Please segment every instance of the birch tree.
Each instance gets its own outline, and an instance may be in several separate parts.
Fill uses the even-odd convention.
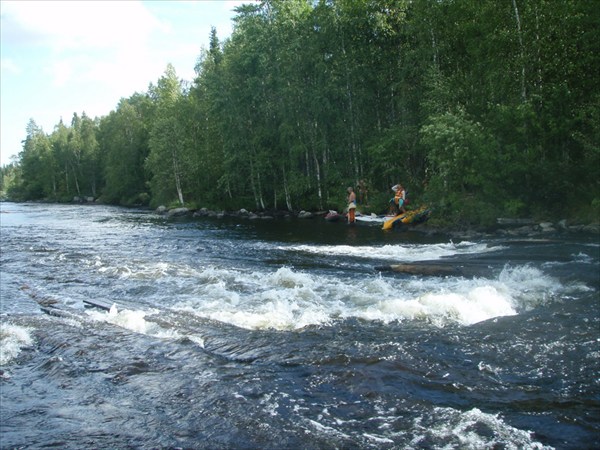
[[[184,143],[184,130],[178,119],[177,107],[182,96],[182,88],[173,66],[169,64],[164,74],[158,81],[156,85],[150,87],[150,94],[156,105],[156,112],[150,132],[149,146],[150,152],[145,165],[151,174],[151,183],[154,200],[160,202],[169,202],[175,198],[182,207],[185,203],[182,181],[184,174],[184,168],[182,164],[182,155]]]

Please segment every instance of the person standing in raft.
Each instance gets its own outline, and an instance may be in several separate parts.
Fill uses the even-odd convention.
[[[406,199],[406,192],[403,186],[399,183],[392,187],[392,191],[395,193],[394,197],[390,202],[397,211],[397,214],[406,213],[404,206]]]
[[[355,222],[355,212],[357,204],[356,199],[356,195],[354,192],[352,187],[348,187],[347,189],[348,195],[347,199],[348,203],[348,223],[351,224]]]

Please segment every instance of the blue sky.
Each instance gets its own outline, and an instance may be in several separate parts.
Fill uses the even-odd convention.
[[[234,7],[252,0],[232,1],[133,1],[47,1],[0,0],[0,49],[1,62],[0,111],[0,164],[5,165],[21,151],[27,123],[31,117],[49,135],[62,118],[65,124],[70,125],[73,114],[85,112],[89,117],[101,117],[115,109],[120,99],[136,92],[145,92],[150,83],[155,83],[164,72],[169,63],[173,64],[179,77],[191,81],[194,75],[194,66],[202,48],[208,47],[211,26],[216,27],[219,39],[224,40],[232,33]]]

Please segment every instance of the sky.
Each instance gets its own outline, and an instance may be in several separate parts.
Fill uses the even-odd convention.
[[[211,27],[215,27],[220,41],[230,36],[233,27],[234,7],[253,0],[233,1],[229,0],[169,1],[110,0],[98,1],[0,0],[0,52],[1,62],[0,85],[0,165],[9,164],[21,150],[28,121],[32,119],[49,135],[61,119],[69,126],[74,113],[81,115],[84,111],[88,117],[103,117],[115,109],[121,98],[127,98],[136,92],[146,92],[150,83],[156,83],[169,63],[173,65],[179,78],[190,81],[194,79],[194,67],[203,47],[208,48]]]

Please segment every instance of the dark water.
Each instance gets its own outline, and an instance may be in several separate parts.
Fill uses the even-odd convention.
[[[596,235],[557,235],[514,240],[492,237],[474,242],[407,232],[384,233],[375,225],[348,226],[317,220],[169,220],[148,212],[97,206],[69,206],[1,203],[1,436],[1,448],[301,448],[305,449],[354,448],[505,448],[598,448],[600,444],[600,244]],[[470,269],[467,276],[418,276],[374,271],[375,266],[426,261]],[[89,299],[116,305],[109,312],[84,306]]]

